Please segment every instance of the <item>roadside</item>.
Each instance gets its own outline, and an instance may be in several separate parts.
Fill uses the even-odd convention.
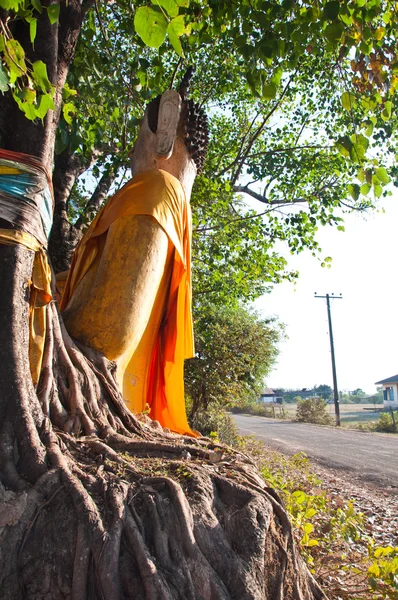
[[[398,436],[394,435],[370,432],[364,432],[283,420],[276,420],[263,417],[240,415],[232,415],[235,422],[241,434],[246,435],[253,434],[266,445],[287,454],[294,454],[303,451],[311,460],[315,460],[324,467],[349,472],[351,479],[363,480],[367,483],[375,485],[382,489],[398,489]]]
[[[398,596],[398,499],[392,489],[388,490],[371,483],[361,481],[350,473],[321,465],[316,461],[309,461],[303,452],[293,455],[288,452],[284,453],[262,443],[252,436],[241,438],[242,448],[254,457],[263,476],[280,495],[284,501],[292,522],[295,538],[308,565],[330,600],[396,600]]]
[[[336,502],[353,500],[356,511],[364,514],[366,518],[366,532],[374,538],[378,545],[386,545],[398,546],[398,497],[396,489],[379,487],[373,484],[364,482],[350,472],[325,467],[313,460],[309,462],[313,471],[323,482],[323,486]]]

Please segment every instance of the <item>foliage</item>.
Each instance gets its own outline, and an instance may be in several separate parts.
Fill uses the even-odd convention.
[[[318,580],[323,582],[324,591],[330,596],[346,600],[393,600],[398,598],[398,547],[387,545],[378,545],[368,533],[366,516],[355,509],[353,501],[331,495],[326,484],[313,472],[310,462],[303,453],[287,456],[267,448],[252,437],[237,438],[236,445],[244,451],[251,453],[255,458],[267,483],[280,494],[289,513],[294,529],[294,535],[301,548],[301,552]]]
[[[235,442],[238,436],[238,430],[232,417],[224,409],[217,406],[209,406],[206,411],[200,410],[196,412],[190,423],[191,427],[201,432],[202,436],[207,436],[232,446]]]
[[[241,413],[272,418],[279,418],[281,419],[286,418],[286,415],[282,405],[278,404],[264,404],[256,402],[248,402],[246,403],[232,406],[231,411],[234,414],[241,414]]]
[[[296,421],[325,425],[332,424],[332,420],[327,411],[327,405],[326,401],[318,397],[310,398],[305,399],[299,398],[297,402],[296,417]]]
[[[393,411],[389,412],[385,412],[381,413],[377,422],[375,426],[375,430],[378,431],[388,433],[397,433],[398,411]]]
[[[180,60],[196,64],[195,99],[210,109],[212,137],[207,167],[196,185],[192,200],[194,211],[194,279],[197,295],[221,304],[255,298],[279,280],[298,276],[286,268],[286,262],[273,247],[280,240],[294,253],[309,248],[317,257],[321,251],[316,238],[319,225],[334,225],[343,230],[343,211],[372,208],[389,181],[388,156],[395,153],[396,58],[393,50],[397,27],[396,8],[381,0],[366,2],[274,2],[239,0],[235,3],[206,0],[155,0],[150,4],[140,0],[133,5],[123,0],[94,4],[84,23],[78,49],[63,92],[61,117],[55,151],[77,156],[83,165],[95,163],[93,174],[98,177],[112,169],[122,172],[127,163],[127,152],[134,140],[140,115],[146,102],[169,86]],[[37,0],[0,0],[0,6],[8,12],[0,38],[0,91],[10,91],[28,118],[41,119],[52,105],[53,91],[43,64],[30,63],[23,58],[27,48],[18,40],[17,29],[26,26],[33,44],[47,20],[61,27],[66,8],[56,1],[46,8]],[[70,203],[84,212],[83,193],[75,193]],[[69,217],[74,220],[79,215],[72,209]],[[326,267],[331,257],[320,258]]]
[[[280,325],[273,319],[263,319],[255,312],[238,306],[233,308],[205,305],[196,313],[195,330],[196,357],[185,362],[185,389],[191,403],[191,417],[200,409],[205,411],[209,405],[227,406],[232,403],[238,403],[258,398],[265,377],[274,363],[277,355],[276,345],[281,335]]]

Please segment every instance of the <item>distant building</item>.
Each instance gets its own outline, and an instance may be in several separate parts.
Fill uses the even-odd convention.
[[[279,395],[271,389],[269,388],[265,388],[261,393],[259,400],[260,403],[275,403],[282,404],[283,402],[283,396],[279,394]]]
[[[383,389],[383,400],[384,408],[390,409],[394,409],[394,410],[398,408],[398,374],[380,381],[376,382],[376,385],[382,385]]]

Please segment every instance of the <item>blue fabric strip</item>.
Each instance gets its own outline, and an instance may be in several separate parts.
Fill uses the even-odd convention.
[[[35,172],[32,166],[26,166],[22,163],[17,163],[9,160],[1,159],[0,164],[6,167],[10,167],[20,170],[19,174],[5,174],[0,172],[0,193],[2,192],[17,199],[27,201],[39,211],[44,231],[48,239],[50,233],[53,219],[53,204],[51,192],[47,181],[41,172]]]

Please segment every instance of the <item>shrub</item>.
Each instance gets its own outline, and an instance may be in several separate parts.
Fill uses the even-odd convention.
[[[333,424],[333,420],[327,411],[327,402],[321,398],[312,398],[304,399],[298,398],[297,402],[296,417],[296,421],[324,425],[329,425]]]
[[[201,410],[196,413],[190,424],[193,429],[200,431],[202,435],[216,438],[220,441],[229,445],[234,445],[238,436],[238,430],[232,417],[222,409],[218,407],[212,407],[205,411]]]
[[[398,410],[393,413],[386,413],[388,412],[381,413],[375,427],[376,431],[391,433],[397,433],[397,427],[396,423],[398,422]],[[394,423],[393,415],[394,413],[395,421]]]

